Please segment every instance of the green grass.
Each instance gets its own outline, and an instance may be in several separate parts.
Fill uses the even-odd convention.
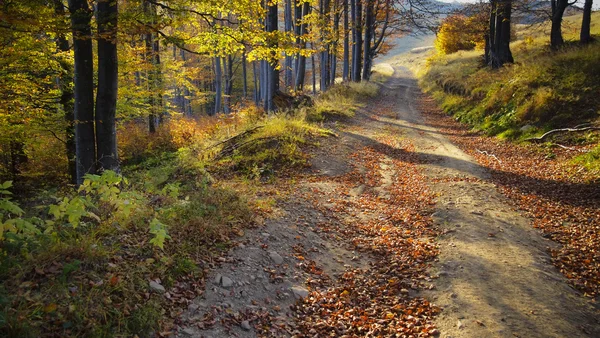
[[[223,145],[226,149],[236,148],[211,166],[215,170],[241,173],[250,178],[264,178],[271,177],[277,172],[287,169],[301,168],[307,164],[307,158],[306,147],[317,145],[319,137],[333,135],[330,131],[308,122],[303,117],[277,116],[263,120],[258,129],[244,137],[237,139],[232,143]]]
[[[518,39],[511,46],[515,61],[515,65],[508,65],[498,70],[491,70],[481,64],[481,51],[460,52],[445,56],[435,56],[430,59],[427,66],[420,74],[420,82],[424,89],[433,95],[438,101],[443,109],[461,121],[488,134],[510,139],[517,139],[539,134],[552,128],[575,125],[584,122],[596,120],[600,115],[600,102],[597,97],[600,90],[600,42],[581,47],[577,42],[580,16],[565,18],[564,34],[567,44],[559,51],[553,52],[547,47],[549,23],[519,28],[517,35]],[[594,13],[593,18],[592,34],[598,36],[600,32],[600,13]],[[534,126],[526,131],[521,130],[524,125]]]
[[[590,151],[586,153],[577,156],[571,161],[575,164],[582,166],[588,170],[589,172],[594,173],[598,176],[600,176],[600,145],[598,145]]]
[[[314,107],[308,108],[305,114],[308,121],[315,122],[319,122],[332,119],[353,117],[357,109],[363,106],[364,99],[375,96],[378,91],[378,86],[372,82],[363,82],[357,83],[352,82],[348,83],[337,84],[315,99]]]

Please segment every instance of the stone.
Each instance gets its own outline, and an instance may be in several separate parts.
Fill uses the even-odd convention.
[[[308,296],[309,292],[308,290],[302,287],[296,286],[291,288],[293,293],[296,298],[305,298]]]
[[[523,126],[519,129],[521,130],[519,131],[526,132],[534,128],[534,126],[528,124]]]
[[[464,324],[459,320],[457,324],[457,328],[460,329],[462,329],[464,326]]]
[[[281,265],[283,262],[283,257],[276,252],[274,251],[270,251],[269,254],[269,256],[276,265]]]
[[[249,331],[253,328],[250,325],[249,321],[245,320],[243,321],[242,321],[240,325],[242,329],[247,330],[245,331]]]
[[[215,284],[219,285],[221,282],[222,276],[221,274],[217,274],[214,280],[214,284]]]
[[[163,286],[155,281],[150,281],[149,284],[150,288],[154,291],[159,293],[163,293],[166,291],[164,287],[165,286]]]
[[[187,335],[190,336],[194,336],[195,334],[196,333],[194,329],[190,327],[183,329],[182,332]]]
[[[232,286],[233,286],[233,280],[228,277],[224,276],[222,276],[221,280],[221,284],[224,288],[228,288]]]
[[[198,304],[192,303],[190,305],[189,303],[188,309],[190,312],[194,312],[198,310],[200,306]]]

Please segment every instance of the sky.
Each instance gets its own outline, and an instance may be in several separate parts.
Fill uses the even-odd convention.
[[[480,1],[478,0],[437,0],[437,1],[449,3],[457,2],[460,3],[475,3]],[[593,9],[595,10],[599,10],[600,8],[600,1],[598,1],[596,0],[593,5]],[[576,4],[577,7],[583,7],[584,1],[585,0],[578,0]]]

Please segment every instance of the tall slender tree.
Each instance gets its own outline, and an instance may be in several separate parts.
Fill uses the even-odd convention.
[[[354,52],[352,62],[352,80],[356,82],[361,82],[362,56],[362,47],[363,43],[362,38],[362,0],[353,0],[355,3],[353,14],[354,28]]]
[[[97,165],[99,170],[118,170],[119,166],[117,150],[116,125],[116,107],[117,101],[118,79],[117,38],[118,6],[118,0],[98,0],[97,13],[98,37],[97,41],[98,59],[98,85],[96,101],[95,123],[96,133]]]
[[[76,153],[74,122],[74,106],[73,81],[72,77],[74,69],[71,63],[65,59],[61,59],[60,64],[62,70],[58,80],[61,94],[59,100],[60,105],[63,111],[66,126],[65,131],[65,147],[68,164],[68,169],[70,180],[72,184],[77,184]],[[66,54],[72,50],[66,34],[59,30],[56,41],[58,50]],[[54,0],[54,10],[57,18],[65,18],[65,7],[62,0]]]
[[[551,41],[551,47],[556,50],[564,44],[564,40],[562,34],[562,22],[565,10],[570,4],[568,0],[551,0],[552,15],[551,20],[551,31],[550,35]]]
[[[275,50],[277,46],[277,41],[274,39],[270,39],[269,44],[271,50],[267,64],[267,72],[266,77],[267,81],[265,101],[265,111],[271,112],[275,110],[274,97],[279,85],[279,73],[277,69],[277,64],[278,57]],[[278,8],[277,3],[267,5],[266,30],[269,34],[278,30]]]
[[[593,0],[585,0],[583,11],[583,15],[580,36],[580,42],[584,44],[591,43],[592,39],[590,32],[591,24],[591,17],[593,2]]]
[[[487,40],[489,44],[489,57],[487,57],[489,64],[492,68],[498,68],[507,63],[512,63],[514,62],[510,47],[511,23],[511,18],[512,4],[511,0],[492,0],[491,2],[492,8],[490,14],[490,29]]]
[[[364,80],[368,80],[370,76],[371,66],[371,41],[374,35],[374,26],[375,22],[374,13],[375,0],[366,0],[365,17],[365,25],[364,32],[365,30],[364,41],[364,57],[363,55],[364,64],[362,76]]]
[[[77,184],[82,183],[84,175],[88,173],[95,173],[96,150],[95,145],[94,120],[94,82],[92,33],[91,22],[93,13],[86,0],[69,0],[69,9],[71,16],[71,21],[73,37],[74,63],[74,109],[77,173]]]
[[[342,75],[343,81],[349,81],[349,72],[350,68],[349,65],[350,53],[349,48],[350,50],[349,41],[349,13],[348,0],[343,0],[343,33],[344,39],[343,64],[343,68]]]
[[[299,46],[302,50],[306,48],[306,41],[304,38],[300,38],[307,34],[307,30],[308,24],[304,20],[310,12],[310,2],[303,2],[301,6],[302,6],[302,10],[299,16],[298,24],[299,30]],[[295,81],[295,91],[302,91],[304,87],[306,68],[306,57],[302,54],[299,53],[297,56],[297,63]]]

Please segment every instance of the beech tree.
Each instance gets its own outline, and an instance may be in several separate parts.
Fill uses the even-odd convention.
[[[589,43],[593,40],[590,33],[591,23],[591,16],[592,10],[593,0],[585,0],[584,6],[583,8],[581,32],[580,33],[580,43],[585,44]]]
[[[498,68],[507,63],[512,63],[514,62],[510,48],[511,24],[511,15],[512,5],[511,0],[491,0],[490,19],[488,36],[486,41],[488,45],[486,48],[487,55],[486,60],[492,68]]]
[[[98,40],[97,44],[98,54],[98,85],[96,101],[95,121],[97,160],[98,170],[118,170],[119,165],[118,161],[116,131],[116,113],[118,81],[117,38],[118,6],[118,0],[99,0],[97,8]]]
[[[551,6],[552,10],[551,19],[551,31],[550,35],[551,41],[551,46],[553,49],[557,49],[563,45],[564,41],[562,35],[562,22],[565,10],[572,4],[567,0],[551,0]]]
[[[77,180],[78,185],[83,182],[83,176],[87,173],[95,173],[96,169],[96,155],[94,127],[94,90],[93,51],[91,21],[93,14],[92,10],[89,6],[87,0],[69,0],[69,8],[71,16],[73,39],[74,61],[74,110],[75,132]]]

